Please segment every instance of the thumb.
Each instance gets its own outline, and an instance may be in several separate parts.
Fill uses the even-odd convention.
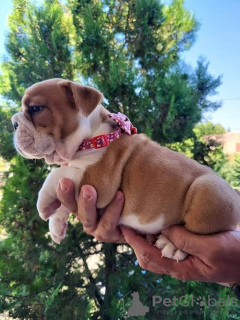
[[[202,252],[201,237],[201,236],[192,233],[182,226],[176,225],[175,225],[162,230],[162,234],[167,238],[179,249],[187,253],[192,255],[196,255],[201,252]]]

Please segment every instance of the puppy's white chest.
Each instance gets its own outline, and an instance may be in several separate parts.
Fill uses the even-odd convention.
[[[76,158],[68,163],[68,166],[71,167],[81,169],[82,171],[86,171],[87,167],[94,164],[100,160],[105,152],[106,152],[106,148],[96,151],[94,150],[87,153],[83,156],[79,157],[76,156]]]

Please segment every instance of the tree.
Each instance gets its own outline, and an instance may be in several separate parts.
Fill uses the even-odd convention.
[[[194,132],[196,136],[198,140],[199,139],[206,136],[216,134],[223,134],[227,132],[221,124],[216,124],[216,125],[209,121],[208,122],[204,122],[200,123],[194,127]]]
[[[170,6],[164,6],[157,0],[119,1],[85,1],[71,0],[70,5],[73,15],[73,20],[76,32],[76,40],[77,58],[80,63],[81,73],[90,83],[94,83],[104,94],[112,111],[120,110],[133,119],[140,132],[145,132],[161,143],[172,142],[178,139],[180,141],[189,134],[196,123],[200,121],[202,112],[211,109],[216,109],[220,105],[210,102],[207,97],[220,85],[220,78],[215,79],[207,73],[208,64],[201,59],[196,70],[189,73],[185,66],[178,63],[181,52],[191,46],[195,39],[195,35],[198,25],[193,17],[183,6],[183,0],[174,0]]]
[[[240,190],[240,155],[236,153],[234,156],[233,162],[230,162],[221,168],[220,172],[221,176],[229,182],[234,189]]]
[[[13,12],[9,17],[9,25],[10,31],[7,37],[6,48],[8,56],[2,66],[0,92],[5,98],[13,100],[19,104],[25,89],[34,83],[46,79],[56,77],[61,77],[74,78],[75,66],[72,58],[70,33],[71,19],[65,15],[57,0],[46,0],[42,5],[38,7],[25,0],[13,0],[14,6]]]
[[[25,0],[14,0],[14,7],[9,19],[10,30],[6,43],[8,55],[1,67],[0,92],[6,100],[7,107],[0,109],[0,120],[8,131],[12,110],[18,106],[24,90],[35,82],[52,77],[62,77],[96,86],[105,94],[105,103],[113,111],[121,111],[128,115],[141,132],[145,132],[156,140],[163,143],[179,141],[192,136],[192,128],[201,118],[203,112],[210,109],[215,109],[220,106],[209,101],[208,96],[214,92],[220,83],[220,78],[214,79],[207,71],[208,64],[200,60],[196,70],[190,70],[185,65],[180,63],[180,53],[192,45],[198,25],[194,18],[184,7],[183,0],[174,0],[171,5],[165,6],[156,0],[121,1],[69,0],[68,6],[63,5],[56,0],[45,0],[42,5],[37,5]],[[165,296],[170,296],[173,287],[177,295],[183,292],[190,295],[193,288],[198,294],[203,288],[202,284],[185,283],[139,270],[134,254],[129,248],[113,244],[100,244],[83,232],[80,224],[71,217],[67,237],[60,246],[55,245],[49,237],[47,224],[39,219],[35,206],[37,193],[49,169],[43,162],[26,160],[18,156],[14,157],[8,140],[0,139],[0,154],[11,163],[10,170],[6,173],[0,210],[0,223],[8,234],[0,243],[0,312],[8,310],[12,317],[23,319],[116,319],[123,318],[121,299],[128,291],[138,291],[148,306],[151,304],[151,295],[158,289],[163,291]],[[99,259],[94,270],[89,267],[90,258],[97,255]],[[151,309],[148,317],[156,320],[155,310]],[[157,310],[162,311],[162,305]]]
[[[227,132],[225,130],[220,124],[214,125],[210,122],[202,123],[195,126],[193,130],[193,159],[201,163],[202,164],[210,166],[216,172],[220,173],[222,167],[229,163],[227,155],[223,151],[222,145],[213,139],[206,139],[206,136],[214,134],[223,134]]]
[[[167,145],[172,149],[184,153],[188,156],[192,158],[202,164],[210,167],[217,172],[226,179],[225,168],[228,168],[228,172],[230,166],[227,155],[223,151],[222,145],[213,139],[207,139],[206,137],[210,135],[217,134],[222,134],[226,133],[225,129],[219,124],[214,125],[212,122],[208,121],[209,122],[201,122],[195,126],[192,132],[192,137],[184,140],[184,141],[171,144]]]
[[[49,238],[48,226],[39,219],[36,207],[37,193],[49,169],[42,161],[34,161],[26,160],[19,156],[13,157],[12,144],[9,140],[1,139],[1,156],[11,161],[11,166],[5,177],[5,182],[0,209],[0,221],[8,236],[0,242],[0,276],[1,280],[0,289],[0,312],[8,309],[10,316],[16,318],[39,319],[51,318],[66,319],[79,319],[79,313],[83,317],[90,318],[88,308],[89,300],[96,299],[91,281],[86,280],[89,272],[86,261],[87,257],[96,252],[93,248],[89,254],[90,247],[94,247],[93,240],[83,234],[80,225],[69,229],[69,237],[61,247],[55,246]],[[1,92],[7,100],[8,105],[10,100],[15,110],[25,89],[37,81],[52,77],[63,77],[72,78],[74,73],[74,63],[72,56],[68,22],[70,18],[66,16],[57,1],[47,1],[39,7],[25,1],[15,0],[13,12],[9,18],[10,33],[7,38],[7,48],[8,56],[2,65],[1,84]],[[5,124],[6,133],[12,136],[11,119],[12,110],[6,107],[1,109],[1,121]],[[88,256],[84,256],[84,250],[88,252]],[[88,287],[88,300],[85,293]],[[80,269],[85,263],[85,269]]]
[[[12,132],[12,124],[10,120],[16,109],[14,107],[10,108],[10,107],[3,104],[1,108],[0,115],[0,149],[1,149],[0,153],[3,158],[8,161],[10,161],[14,156],[16,152],[14,149],[13,142],[12,144],[13,139]]]

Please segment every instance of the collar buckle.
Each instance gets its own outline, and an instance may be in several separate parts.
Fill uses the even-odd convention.
[[[104,134],[96,136],[92,138],[87,138],[82,141],[76,152],[80,151],[94,148],[95,149],[99,149],[107,146],[113,141],[117,139],[124,133],[129,134],[127,135],[132,135],[137,133],[137,129],[133,126],[128,118],[124,115],[120,113],[116,114],[110,113],[108,115],[113,121],[117,123],[119,129],[115,131],[108,134]]]
[[[99,135],[92,138],[91,139],[93,146],[95,149],[99,149],[107,146],[109,143],[108,139],[106,134],[101,134],[103,135]]]

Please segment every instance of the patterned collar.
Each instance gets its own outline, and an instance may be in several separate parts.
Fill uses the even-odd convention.
[[[119,138],[123,133],[127,133],[128,135],[132,135],[136,133],[137,133],[137,128],[135,128],[127,117],[119,112],[118,114],[111,113],[107,115],[114,120],[118,125],[119,129],[113,132],[108,134],[104,134],[87,139],[84,139],[77,150],[78,151],[80,151],[94,148],[95,149],[99,149],[105,147],[111,142]]]

